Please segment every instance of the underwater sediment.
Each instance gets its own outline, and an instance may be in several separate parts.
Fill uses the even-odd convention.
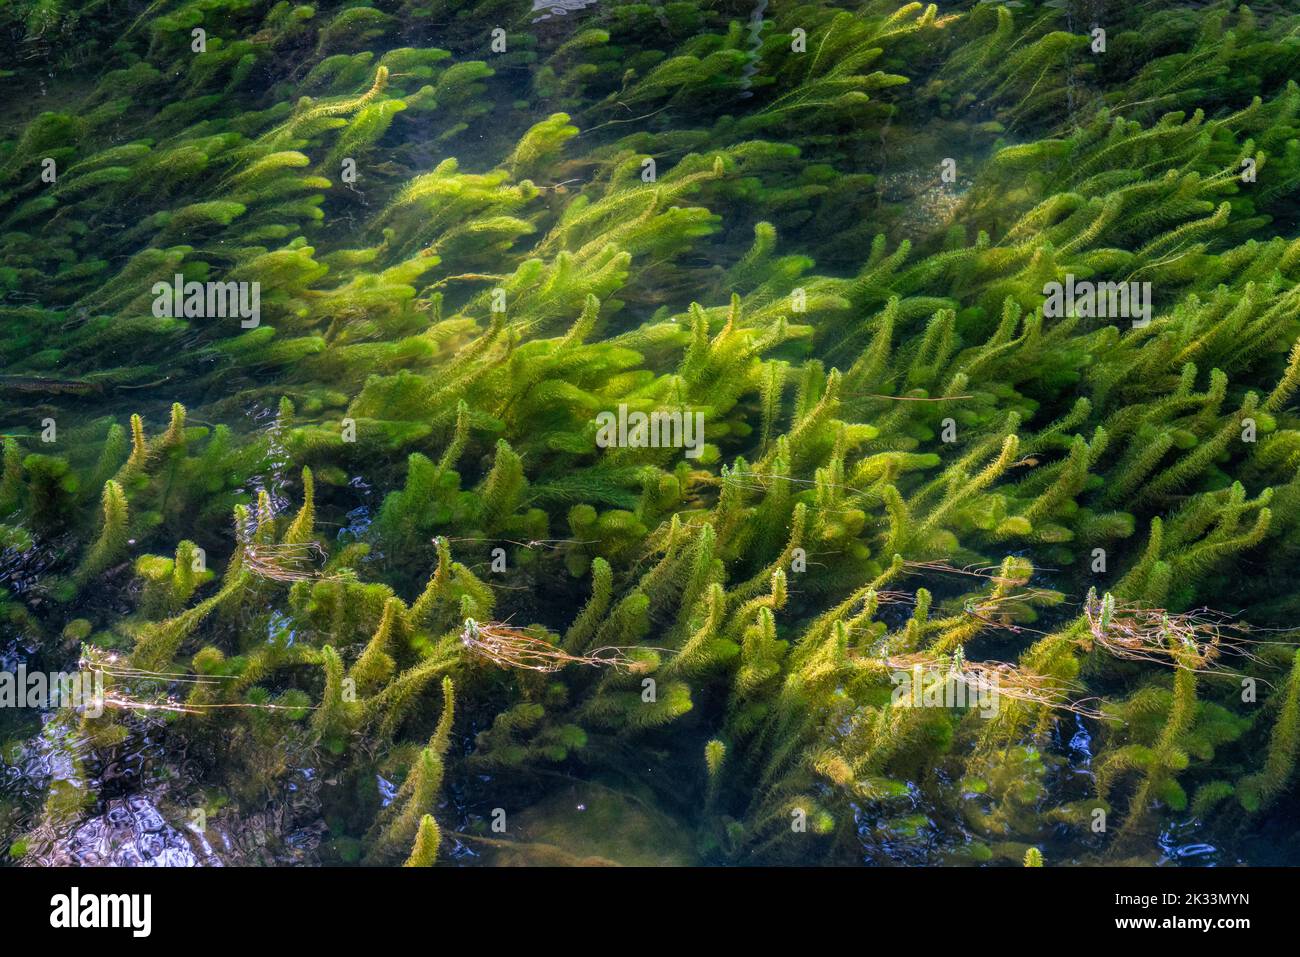
[[[1272,2],[648,2],[168,0],[13,0],[0,11],[0,432],[0,658],[5,674],[95,674],[99,694],[24,707],[0,693],[0,860],[7,864],[901,864],[1294,863],[1300,709],[1300,85],[1300,15]]]

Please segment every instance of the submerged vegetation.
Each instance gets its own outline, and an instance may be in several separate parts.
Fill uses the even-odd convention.
[[[4,658],[103,672],[106,709],[49,711],[40,725],[0,725],[0,757],[35,781],[37,793],[0,792],[0,846],[15,863],[77,858],[62,838],[123,793],[115,767],[143,734],[184,756],[190,782],[159,809],[202,860],[220,823],[286,802],[315,821],[313,861],[419,866],[471,858],[586,864],[617,854],[582,845],[539,813],[562,787],[585,787],[602,826],[676,830],[660,861],[1064,864],[1155,860],[1173,826],[1229,843],[1278,832],[1279,810],[1295,800],[1300,705],[1300,413],[1300,17],[1273,3],[1070,0],[964,3],[620,2],[543,19],[525,1],[15,0],[0,10],[6,111],[0,131],[0,597]],[[965,697],[922,707],[899,685],[926,674]],[[1149,290],[1149,319],[1106,311],[1121,290]],[[606,442],[601,413],[650,424]],[[1051,309],[1049,287],[1110,289]],[[159,760],[135,787],[175,773]],[[699,447],[677,442],[699,416]]]

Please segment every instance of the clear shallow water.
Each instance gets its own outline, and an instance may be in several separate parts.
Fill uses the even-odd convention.
[[[236,802],[209,794],[204,783],[215,754],[196,751],[162,719],[139,717],[122,744],[101,750],[57,735],[57,714],[0,715],[0,754],[4,761],[0,793],[0,859],[7,863],[177,865],[353,863],[360,839],[329,827],[331,793],[354,787],[379,806],[392,798],[391,783],[367,773],[362,783],[322,779],[309,755],[293,755],[279,791]],[[452,860],[468,865],[577,864],[677,864],[712,860],[689,840],[689,816],[648,779],[672,774],[672,769],[611,770],[597,762],[562,780],[525,774],[518,780],[483,777],[463,783],[440,808]],[[972,835],[952,808],[982,803],[952,780],[944,807],[935,807],[916,790],[910,812],[885,818],[863,811],[857,823],[861,848],[848,855],[870,864],[983,863],[965,854]],[[1243,852],[1229,835],[1212,835],[1192,821],[1169,826],[1134,855],[1134,862],[1195,865],[1270,862],[1266,842],[1257,841]],[[1091,790],[1091,731],[1085,722],[1066,718],[1051,749],[1043,805],[1079,798]],[[359,474],[322,506],[322,523],[335,526],[340,539],[363,537],[378,502],[395,481],[391,474]],[[924,233],[947,223],[960,192],[937,190],[911,175],[884,171],[883,192],[910,210],[902,223]],[[200,408],[210,396],[192,394],[181,381],[164,398],[142,394],[110,404],[71,399],[56,404],[61,418],[76,424],[139,410],[158,422],[174,398]],[[29,553],[0,555],[0,579],[19,594],[39,591],[43,569],[55,562],[67,543],[43,542]],[[291,509],[284,449],[272,440],[267,460],[247,490],[266,491],[278,512]],[[510,841],[492,837],[488,792],[503,792],[519,795]],[[84,790],[89,802],[75,811],[53,818],[43,810],[51,787],[61,781]],[[569,29],[591,4],[574,1],[534,6],[547,30]],[[225,422],[241,432],[275,434],[275,412],[267,405],[228,414]],[[1065,836],[1044,848],[1052,861],[1086,860],[1095,847]],[[12,660],[33,655],[17,635],[0,633],[12,646]],[[997,863],[1014,863],[1022,847],[995,848]],[[196,809],[208,815],[205,829],[187,825]],[[42,662],[48,668],[70,668],[72,658]],[[567,606],[551,609],[559,622],[572,610]],[[272,640],[292,641],[293,636],[273,629]]]
[[[348,784],[340,779],[325,780],[311,767],[290,768],[277,792],[255,800],[232,799],[204,784],[213,756],[199,753],[161,719],[136,718],[124,743],[106,750],[56,733],[62,722],[57,712],[27,713],[16,727],[11,718],[0,730],[0,840],[7,849],[0,862],[28,866],[261,866],[353,863],[364,847],[353,838],[331,833],[324,809]],[[450,790],[437,812],[444,825],[445,859],[463,866],[663,866],[717,863],[707,850],[694,844],[690,813],[645,784],[673,777],[672,766],[645,767],[646,782],[624,768],[612,774],[595,767],[564,774],[478,775]],[[911,812],[858,810],[859,862],[875,866],[1017,864],[1028,844],[993,845],[993,858],[971,855],[988,840],[960,824],[963,814],[990,809],[983,797],[950,780],[942,807],[914,788]],[[1222,866],[1286,863],[1289,847],[1256,837],[1244,845],[1231,835],[1214,835],[1193,819],[1167,825],[1144,851],[1139,847],[1122,863],[1173,866]],[[1093,794],[1087,722],[1076,718],[1062,722],[1048,758],[1048,782],[1040,803],[1045,808]],[[1056,863],[1095,863],[1106,847],[1101,841],[1083,842],[1065,829],[1037,844]],[[84,792],[85,805],[63,815],[51,815],[45,802],[60,782]],[[491,830],[493,807],[505,794],[512,809],[508,839]],[[380,775],[363,784],[381,806],[391,801],[396,788]],[[851,863],[851,855],[809,858],[807,864]],[[202,809],[204,828],[196,826],[195,815]]]

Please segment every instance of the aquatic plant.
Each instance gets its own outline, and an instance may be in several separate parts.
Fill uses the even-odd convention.
[[[1300,423],[1291,404],[1300,381],[1300,108],[1293,15],[1257,15],[1238,3],[1108,5],[1104,55],[1057,4],[969,4],[955,13],[922,3],[779,4],[749,25],[720,5],[604,3],[571,35],[534,34],[514,5],[162,2],[132,21],[116,10],[75,42],[98,66],[47,111],[0,124],[0,394],[7,432],[0,481],[0,545],[41,565],[34,589],[0,582],[9,619],[56,654],[66,634],[104,668],[113,706],[103,718],[61,716],[104,748],[152,720],[213,756],[205,784],[250,803],[281,791],[295,766],[328,779],[326,860],[430,866],[454,839],[443,782],[456,782],[457,820],[494,807],[476,773],[537,789],[554,774],[597,774],[677,807],[706,861],[838,860],[928,854],[927,827],[961,860],[1042,866],[1053,827],[1073,829],[1087,857],[1130,850],[1156,823],[1185,814],[1249,829],[1292,787],[1300,704],[1293,592],[1279,597],[1272,569],[1300,554]],[[1096,737],[1091,794],[1064,796],[1056,734],[1078,720]],[[1,13],[7,31],[48,38],[72,7],[17,4]],[[690,777],[631,774],[620,754],[669,753]],[[928,675],[962,698],[918,704],[899,687]],[[42,821],[76,812],[56,781]],[[1121,823],[1086,837],[1094,810]],[[26,83],[35,67],[20,61],[3,83]]]

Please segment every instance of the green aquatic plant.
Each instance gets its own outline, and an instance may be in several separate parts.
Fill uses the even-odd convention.
[[[1232,604],[1290,643],[1296,603],[1268,570],[1299,552],[1300,253],[1295,17],[1256,15],[1231,1],[1111,10],[1106,54],[1053,4],[774,4],[749,30],[719,5],[602,3],[570,34],[534,34],[510,5],[161,3],[128,24],[116,10],[79,41],[100,64],[47,111],[0,123],[0,412],[5,416],[0,543],[37,567],[35,590],[1,580],[5,610],[52,652],[104,655],[113,708],[91,731],[102,747],[149,719],[214,756],[208,781],[250,804],[285,787],[293,766],[321,769],[327,860],[427,866],[439,858],[444,781],[474,805],[488,788],[590,774],[658,795],[689,823],[705,861],[839,861],[876,856],[1039,865],[1052,827],[1084,833],[1092,809],[1121,810],[1117,834],[1079,846],[1098,857],[1180,814],[1253,827],[1293,786],[1298,666],[1196,609]],[[1073,720],[1093,727],[1092,794],[1063,796],[1059,734]],[[257,314],[165,303],[178,282],[259,289]],[[45,44],[74,7],[15,4],[0,19]],[[963,696],[918,706],[903,685],[930,674]],[[650,753],[694,775],[679,788],[634,768]],[[487,57],[481,41],[501,18],[509,50]],[[1087,282],[1110,291],[1057,308],[1060,295]],[[1222,691],[1244,677],[1266,690],[1258,703]],[[1132,316],[1105,311],[1133,283]],[[401,782],[380,803],[374,780]]]
[[[441,840],[440,831],[432,815],[426,814],[421,820],[412,852],[403,866],[410,867],[430,867],[435,863]]]
[[[450,679],[443,679],[444,707],[435,732],[388,809],[389,813],[378,820],[375,826],[379,833],[368,858],[370,862],[378,863],[395,849],[414,844],[410,859],[417,863],[411,866],[428,866],[437,854],[438,828],[427,811],[438,797],[444,772],[443,757],[447,749],[454,704],[453,687]]]
[[[91,578],[100,574],[114,561],[124,553],[127,545],[128,508],[126,496],[118,483],[111,480],[105,483],[102,500],[103,510],[103,523],[99,536],[75,574],[76,583],[83,585]]]
[[[1275,800],[1289,782],[1295,765],[1297,740],[1297,722],[1300,716],[1300,662],[1292,670],[1281,695],[1280,711],[1272,731],[1264,765],[1259,772],[1246,777],[1237,786],[1236,793],[1243,807],[1253,813]]]

